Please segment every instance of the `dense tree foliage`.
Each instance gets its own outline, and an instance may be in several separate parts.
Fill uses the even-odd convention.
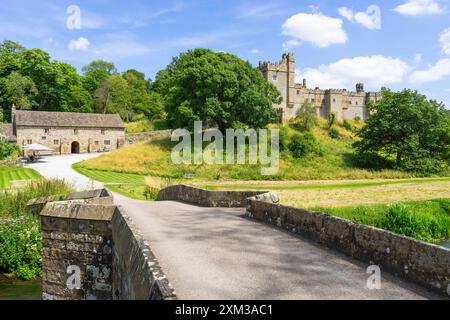
[[[433,100],[429,100],[423,95],[411,90],[404,90],[397,93],[384,88],[382,92],[383,98],[369,107],[371,114],[365,125],[359,133],[362,140],[355,144],[360,155],[367,159],[382,159],[393,162],[396,168],[404,170],[426,173],[433,173],[438,172],[448,167],[450,159],[450,118],[448,113],[442,105]]]
[[[83,75],[78,74],[76,68],[68,64],[51,59],[49,54],[39,49],[27,49],[12,41],[7,40],[0,43],[0,111],[5,121],[10,121],[10,108],[14,103],[19,109],[28,110],[52,111],[118,113],[127,121],[132,121],[143,116],[151,120],[163,118],[164,112],[161,95],[151,90],[150,81],[146,79],[144,74],[136,70],[129,70],[120,75],[113,63],[101,60],[97,60],[82,68]]]
[[[207,49],[196,49],[185,52],[174,58],[166,69],[159,72],[154,85],[158,93],[164,95],[164,101],[169,123],[174,127],[191,127],[194,121],[201,120],[208,126],[216,126],[222,131],[228,128],[233,128],[247,126],[258,128],[266,126],[269,122],[277,120],[277,112],[273,109],[272,105],[281,101],[280,95],[276,88],[264,79],[261,72],[253,68],[251,64],[240,59],[234,55],[221,52],[217,53]]]

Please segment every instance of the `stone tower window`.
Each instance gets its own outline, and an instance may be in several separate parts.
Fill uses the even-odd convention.
[[[53,143],[54,141],[54,145],[58,145],[59,144],[59,140],[54,140]]]
[[[105,140],[104,143],[104,145],[110,145],[110,140]]]
[[[105,129],[102,129],[101,132],[102,135],[105,135]]]
[[[47,138],[46,136],[42,136],[42,138],[40,138],[44,141],[48,139]]]
[[[45,130],[44,128],[44,133],[47,134],[51,133],[50,132],[50,129],[46,128]]]
[[[274,80],[272,81],[276,81],[277,79],[277,75],[273,75],[272,79]]]
[[[301,94],[300,93],[300,90],[297,90],[297,95]]]
[[[32,144],[33,143],[31,139],[28,139],[27,142],[27,144]]]
[[[78,129],[74,129],[74,135],[78,135]]]

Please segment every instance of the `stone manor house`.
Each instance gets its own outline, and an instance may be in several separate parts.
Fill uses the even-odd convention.
[[[106,147],[110,150],[114,150],[122,147],[125,143],[125,126],[120,116],[116,114],[101,114],[79,113],[34,111],[16,110],[15,105],[12,108],[12,123],[3,125],[3,133],[10,141],[14,141],[20,146],[31,144],[40,144],[53,149],[55,154],[87,153],[96,152],[101,148]]]
[[[313,89],[307,87],[306,79],[304,79],[302,84],[295,83],[295,57],[293,53],[287,53],[282,56],[282,60],[278,63],[273,63],[262,61],[259,63],[259,67],[267,81],[273,83],[279,90],[283,98],[283,102],[279,105],[273,106],[281,111],[282,123],[296,117],[297,112],[305,101],[313,104],[317,109],[318,116],[326,118],[333,112],[339,121],[358,118],[365,120],[369,116],[367,107],[369,102],[381,99],[381,93],[377,92],[365,92],[363,83],[356,84],[356,92],[350,92],[345,89],[330,89],[322,90],[317,87]]]

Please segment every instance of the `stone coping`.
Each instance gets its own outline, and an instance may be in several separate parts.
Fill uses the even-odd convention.
[[[245,208],[247,205],[247,199],[251,197],[267,197],[263,195],[268,195],[273,203],[278,203],[279,199],[277,194],[266,191],[255,191],[251,190],[241,191],[227,191],[213,190],[213,191],[192,186],[184,184],[177,184],[179,185],[174,185],[161,190],[158,195],[158,200],[163,201],[181,201],[207,207],[238,207]]]

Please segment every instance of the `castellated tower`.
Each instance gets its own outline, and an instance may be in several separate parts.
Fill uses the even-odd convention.
[[[259,68],[263,74],[266,80],[275,85],[281,94],[283,99],[281,105],[274,105],[274,108],[280,109],[283,123],[296,117],[298,111],[305,102],[310,103],[315,106],[319,117],[327,118],[332,112],[339,121],[347,119],[366,119],[369,115],[367,106],[370,101],[376,101],[381,99],[381,93],[365,92],[363,83],[356,84],[356,91],[352,92],[342,89],[329,89],[323,90],[317,87],[313,89],[307,87],[307,82],[304,78],[302,84],[295,84],[295,57],[293,53],[284,53],[280,62],[274,63],[263,61],[259,63]]]
[[[283,98],[283,102],[278,107],[283,109],[288,108],[293,108],[295,103],[295,55],[292,53],[284,53],[281,61],[277,63],[272,63],[265,61],[259,63],[259,68],[262,72],[266,80],[267,80],[275,85],[281,94]]]

